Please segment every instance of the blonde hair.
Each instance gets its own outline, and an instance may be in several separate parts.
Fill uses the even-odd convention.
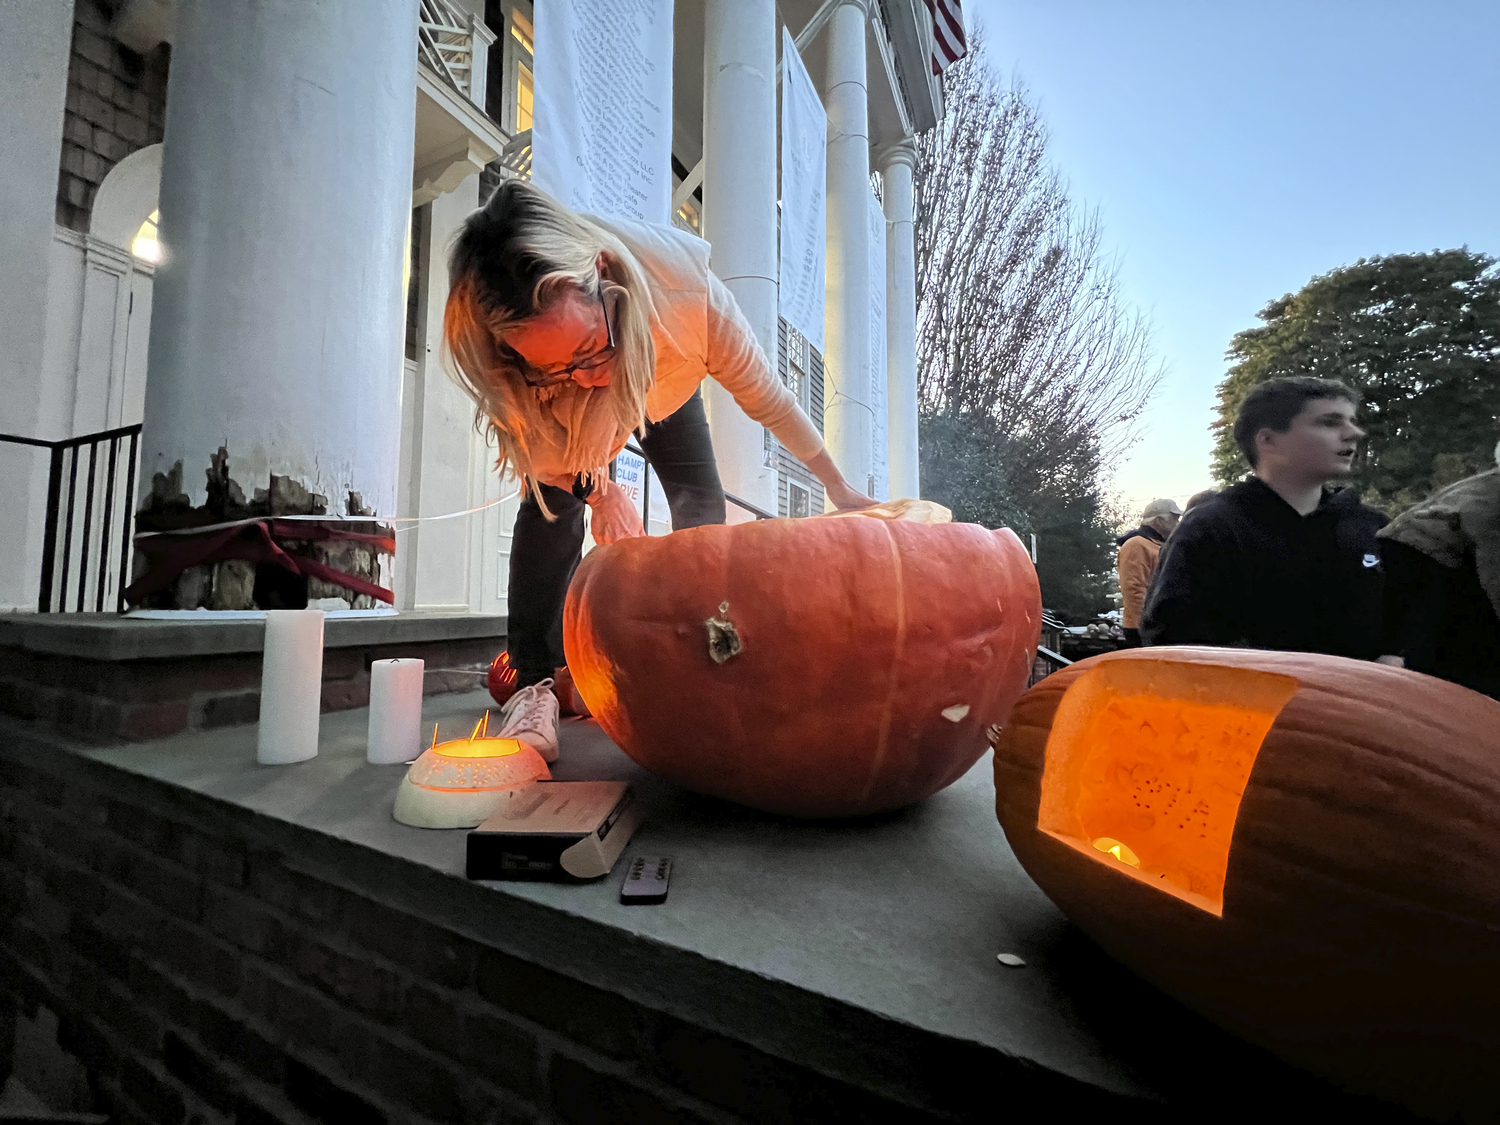
[[[567,471],[595,483],[604,477],[609,460],[630,435],[646,423],[646,399],[655,379],[655,352],[651,332],[651,299],[639,267],[619,239],[523,180],[504,183],[487,204],[468,217],[450,252],[450,289],[444,312],[443,362],[476,403],[476,425],[493,436],[499,449],[496,468],[522,477],[548,519],[554,518],[538,490],[535,464],[540,450],[550,450]],[[608,386],[585,388],[571,380],[540,389],[524,381],[522,360],[502,342],[502,334],[543,310],[567,286],[589,298],[602,299],[606,282],[615,301],[616,348]]]

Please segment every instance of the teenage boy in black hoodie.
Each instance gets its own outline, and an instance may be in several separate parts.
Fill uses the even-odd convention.
[[[1165,549],[1142,619],[1141,636],[1147,645],[1202,644],[1316,652],[1399,664],[1397,657],[1385,655],[1382,578],[1376,532],[1388,521],[1383,514],[1360,504],[1353,490],[1324,487],[1350,474],[1361,431],[1355,423],[1356,393],[1340,382],[1308,377],[1268,380],[1249,393],[1236,419],[1233,436],[1252,467],[1254,476],[1189,511]]]

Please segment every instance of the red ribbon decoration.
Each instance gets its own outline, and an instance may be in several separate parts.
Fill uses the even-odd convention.
[[[396,544],[393,538],[338,529],[321,524],[266,518],[199,533],[153,535],[137,539],[136,549],[152,561],[146,573],[124,591],[125,600],[134,606],[146,596],[168,586],[190,567],[223,561],[237,560],[278,565],[291,573],[321,580],[388,603],[394,603],[394,592],[357,576],[343,572],[312,559],[290,555],[279,546],[277,539],[350,541],[374,545],[381,553],[394,554]]]

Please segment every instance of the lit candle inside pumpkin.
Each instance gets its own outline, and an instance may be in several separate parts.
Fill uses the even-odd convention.
[[[1046,746],[1038,827],[1053,838],[1220,917],[1234,827],[1243,793],[1264,737],[1299,685],[1291,677],[1247,669],[1136,659],[1104,662],[1073,682],[1056,711]]]
[[[1110,837],[1101,837],[1093,841],[1093,847],[1111,856],[1132,867],[1138,868],[1141,866],[1139,858],[1128,846]]]

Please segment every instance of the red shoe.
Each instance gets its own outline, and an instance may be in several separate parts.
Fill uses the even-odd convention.
[[[515,693],[518,676],[516,669],[511,666],[508,653],[503,651],[493,661],[489,669],[487,684],[490,693],[497,704],[503,707]]]
[[[518,672],[511,664],[508,652],[502,652],[494,660],[489,669],[487,684],[490,693],[497,704],[503,707],[517,691]],[[591,717],[591,712],[578,691],[568,668],[564,666],[556,670],[552,689],[559,702],[560,714],[564,716]]]

